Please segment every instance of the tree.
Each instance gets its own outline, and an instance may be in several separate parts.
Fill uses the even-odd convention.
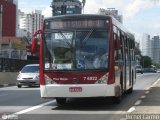
[[[156,68],[160,68],[160,64],[159,63],[155,63],[153,64]]]
[[[84,8],[86,1],[86,0],[82,0],[82,4]]]
[[[152,61],[150,57],[148,56],[142,56],[141,63],[141,64],[144,68],[149,67],[152,65]]]
[[[141,57],[141,52],[139,48],[137,47],[135,47],[135,55],[140,55]]]

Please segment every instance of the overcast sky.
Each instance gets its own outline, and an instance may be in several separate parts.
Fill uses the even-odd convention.
[[[126,28],[131,32],[135,34],[136,38],[136,41],[139,41],[141,38],[143,33],[146,33],[151,35],[152,38],[155,35],[160,35],[160,0],[86,0],[86,4],[84,9],[84,13],[87,14],[95,14],[97,13],[99,8],[103,8],[105,9],[110,8],[114,8],[118,10],[120,15],[121,13],[123,16],[123,23]],[[53,0],[18,0],[18,6],[21,11],[28,12],[30,12],[35,9],[42,10],[43,15],[45,15],[45,17],[50,17],[52,13],[50,6],[52,1]]]

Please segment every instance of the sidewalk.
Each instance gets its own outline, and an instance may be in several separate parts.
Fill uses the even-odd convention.
[[[134,107],[136,109],[132,112],[130,113],[133,114],[158,114],[160,117],[160,79],[159,79],[156,84],[155,84],[148,90],[146,90],[145,94],[139,99],[137,103],[136,102]]]

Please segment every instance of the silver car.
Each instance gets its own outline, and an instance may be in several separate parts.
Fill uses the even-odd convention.
[[[26,85],[30,87],[33,86],[39,85],[39,64],[29,64],[31,65],[27,65],[23,67],[21,71],[20,71],[18,76],[17,77],[17,83],[16,83],[18,88],[21,88],[23,84],[24,85],[26,86]]]
[[[143,69],[141,65],[137,65],[136,68],[136,72],[139,73],[143,74]]]

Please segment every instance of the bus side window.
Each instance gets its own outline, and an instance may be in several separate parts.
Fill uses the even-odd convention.
[[[130,59],[127,57],[129,57],[128,54],[128,40],[126,35],[125,40],[125,50],[126,62]]]
[[[124,56],[123,52],[124,46],[124,35],[123,37],[122,33],[121,31],[120,38],[120,44],[121,48],[120,51],[121,55],[120,53],[120,58],[123,62]]]
[[[118,59],[121,60],[122,59],[121,46],[121,41],[120,34],[120,30],[118,30],[117,39],[119,42],[118,41],[119,45],[118,54]]]
[[[115,47],[114,54],[114,59],[117,60],[119,59],[119,56],[118,53],[119,55],[118,51],[120,51],[116,48],[117,44],[116,46],[117,42],[118,37],[117,34],[114,33],[114,49]]]

